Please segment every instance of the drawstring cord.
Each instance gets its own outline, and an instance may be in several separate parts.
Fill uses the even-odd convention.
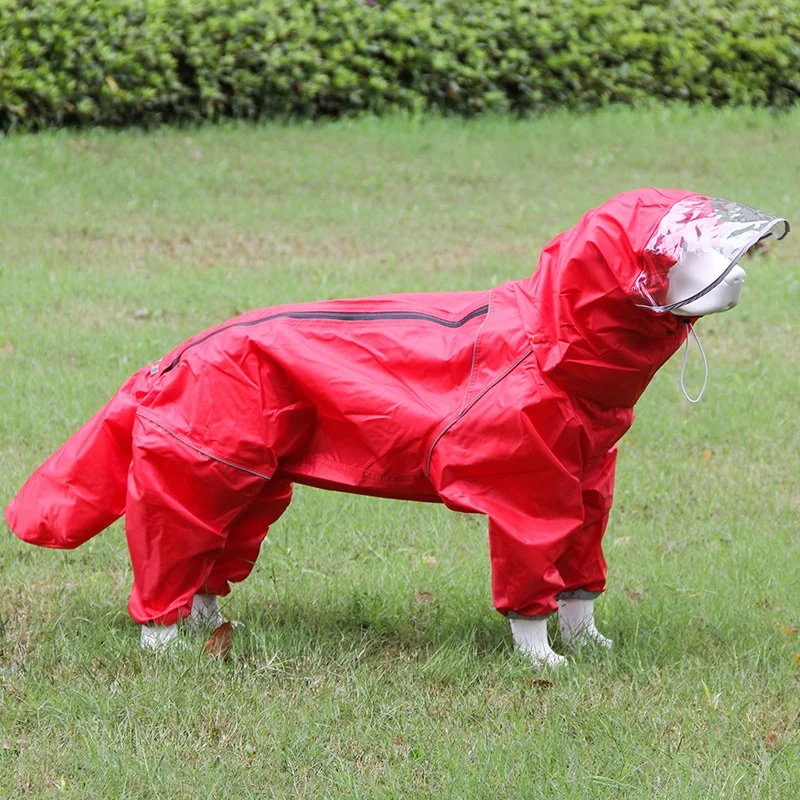
[[[698,403],[702,397],[707,385],[708,377],[708,362],[704,350],[691,322],[686,323],[699,348],[703,360],[704,370],[704,374],[702,386],[697,397],[693,399],[688,393],[685,386],[685,373],[688,359],[689,347],[689,336],[686,336],[684,353],[680,376],[680,383],[681,389],[686,399],[691,403]]]

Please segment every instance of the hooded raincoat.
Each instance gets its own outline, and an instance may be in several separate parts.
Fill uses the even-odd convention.
[[[534,275],[487,291],[401,295],[278,306],[249,313],[200,334],[127,380],[115,397],[32,475],[5,511],[10,529],[27,542],[58,548],[76,547],[124,514],[134,577],[129,609],[135,621],[168,624],[188,614],[196,591],[222,595],[249,574],[267,530],[289,504],[293,483],[392,498],[442,502],[452,509],[488,516],[494,604],[501,613],[532,617],[552,613],[558,595],[602,592],[606,573],[601,544],[612,500],[616,443],[633,422],[633,406],[657,370],[685,340],[686,324],[674,315],[653,310],[678,250],[652,245],[655,234],[680,232],[687,222],[679,213],[665,233],[662,223],[682,200],[708,205],[709,199],[686,192],[646,189],[619,195],[591,212],[545,247]]]

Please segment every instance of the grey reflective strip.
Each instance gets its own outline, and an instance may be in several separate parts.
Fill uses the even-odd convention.
[[[592,592],[581,589],[580,589],[569,592],[563,592],[556,596],[557,601],[570,599],[593,600],[600,596],[603,592]]]
[[[271,476],[268,476],[246,467],[224,459],[202,448],[183,437],[177,434],[161,423],[143,413],[139,410],[136,415],[160,428],[166,433],[191,449],[212,460],[238,470],[268,481],[272,480]]]
[[[429,450],[426,462],[425,472],[425,476],[430,479],[430,471],[432,458],[435,447],[444,435],[459,421],[463,418],[474,405],[527,358],[532,354],[533,350],[532,348],[526,352],[504,372],[483,390],[466,406],[459,412],[457,416],[444,427],[436,437]]]
[[[458,328],[466,324],[474,318],[486,315],[490,306],[486,304],[473,310],[460,319],[450,320],[430,314],[418,312],[365,312],[337,312],[329,311],[289,312],[280,312],[256,319],[231,324],[213,331],[200,339],[191,343],[184,348],[165,369],[162,374],[170,371],[176,366],[187,351],[202,344],[211,338],[234,328],[255,326],[270,321],[281,318],[285,318],[301,320],[330,320],[348,322],[359,321],[419,320],[429,322],[449,328]]]

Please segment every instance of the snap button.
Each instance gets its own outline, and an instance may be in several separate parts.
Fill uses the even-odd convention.
[[[532,336],[532,343],[536,345],[541,343],[545,340],[542,334],[537,333]]]

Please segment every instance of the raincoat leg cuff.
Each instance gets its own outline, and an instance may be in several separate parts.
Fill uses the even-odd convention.
[[[151,620],[151,623],[162,626],[167,626],[179,623],[184,619],[190,615],[190,608],[180,608],[161,616],[155,618]]]
[[[231,590],[231,586],[227,580],[223,579],[219,580],[207,580],[201,592],[220,597],[224,597],[230,594]]]
[[[582,589],[577,589],[577,590],[561,592],[555,599],[559,601],[571,599],[594,600],[598,598],[603,592],[601,591],[590,591]]]
[[[172,645],[177,641],[178,633],[177,624],[168,625],[164,626],[143,624],[141,627],[140,642],[140,649],[156,651],[163,650]]]
[[[164,613],[165,614],[155,616],[151,615],[139,608],[134,608],[129,605],[129,614],[136,623],[143,625],[148,625],[169,626],[174,625],[190,615],[192,607],[191,603],[186,606],[180,606]]]
[[[509,611],[506,615],[508,619],[537,620],[547,619],[555,613],[555,611],[552,611],[542,614],[525,616],[513,611]]]

